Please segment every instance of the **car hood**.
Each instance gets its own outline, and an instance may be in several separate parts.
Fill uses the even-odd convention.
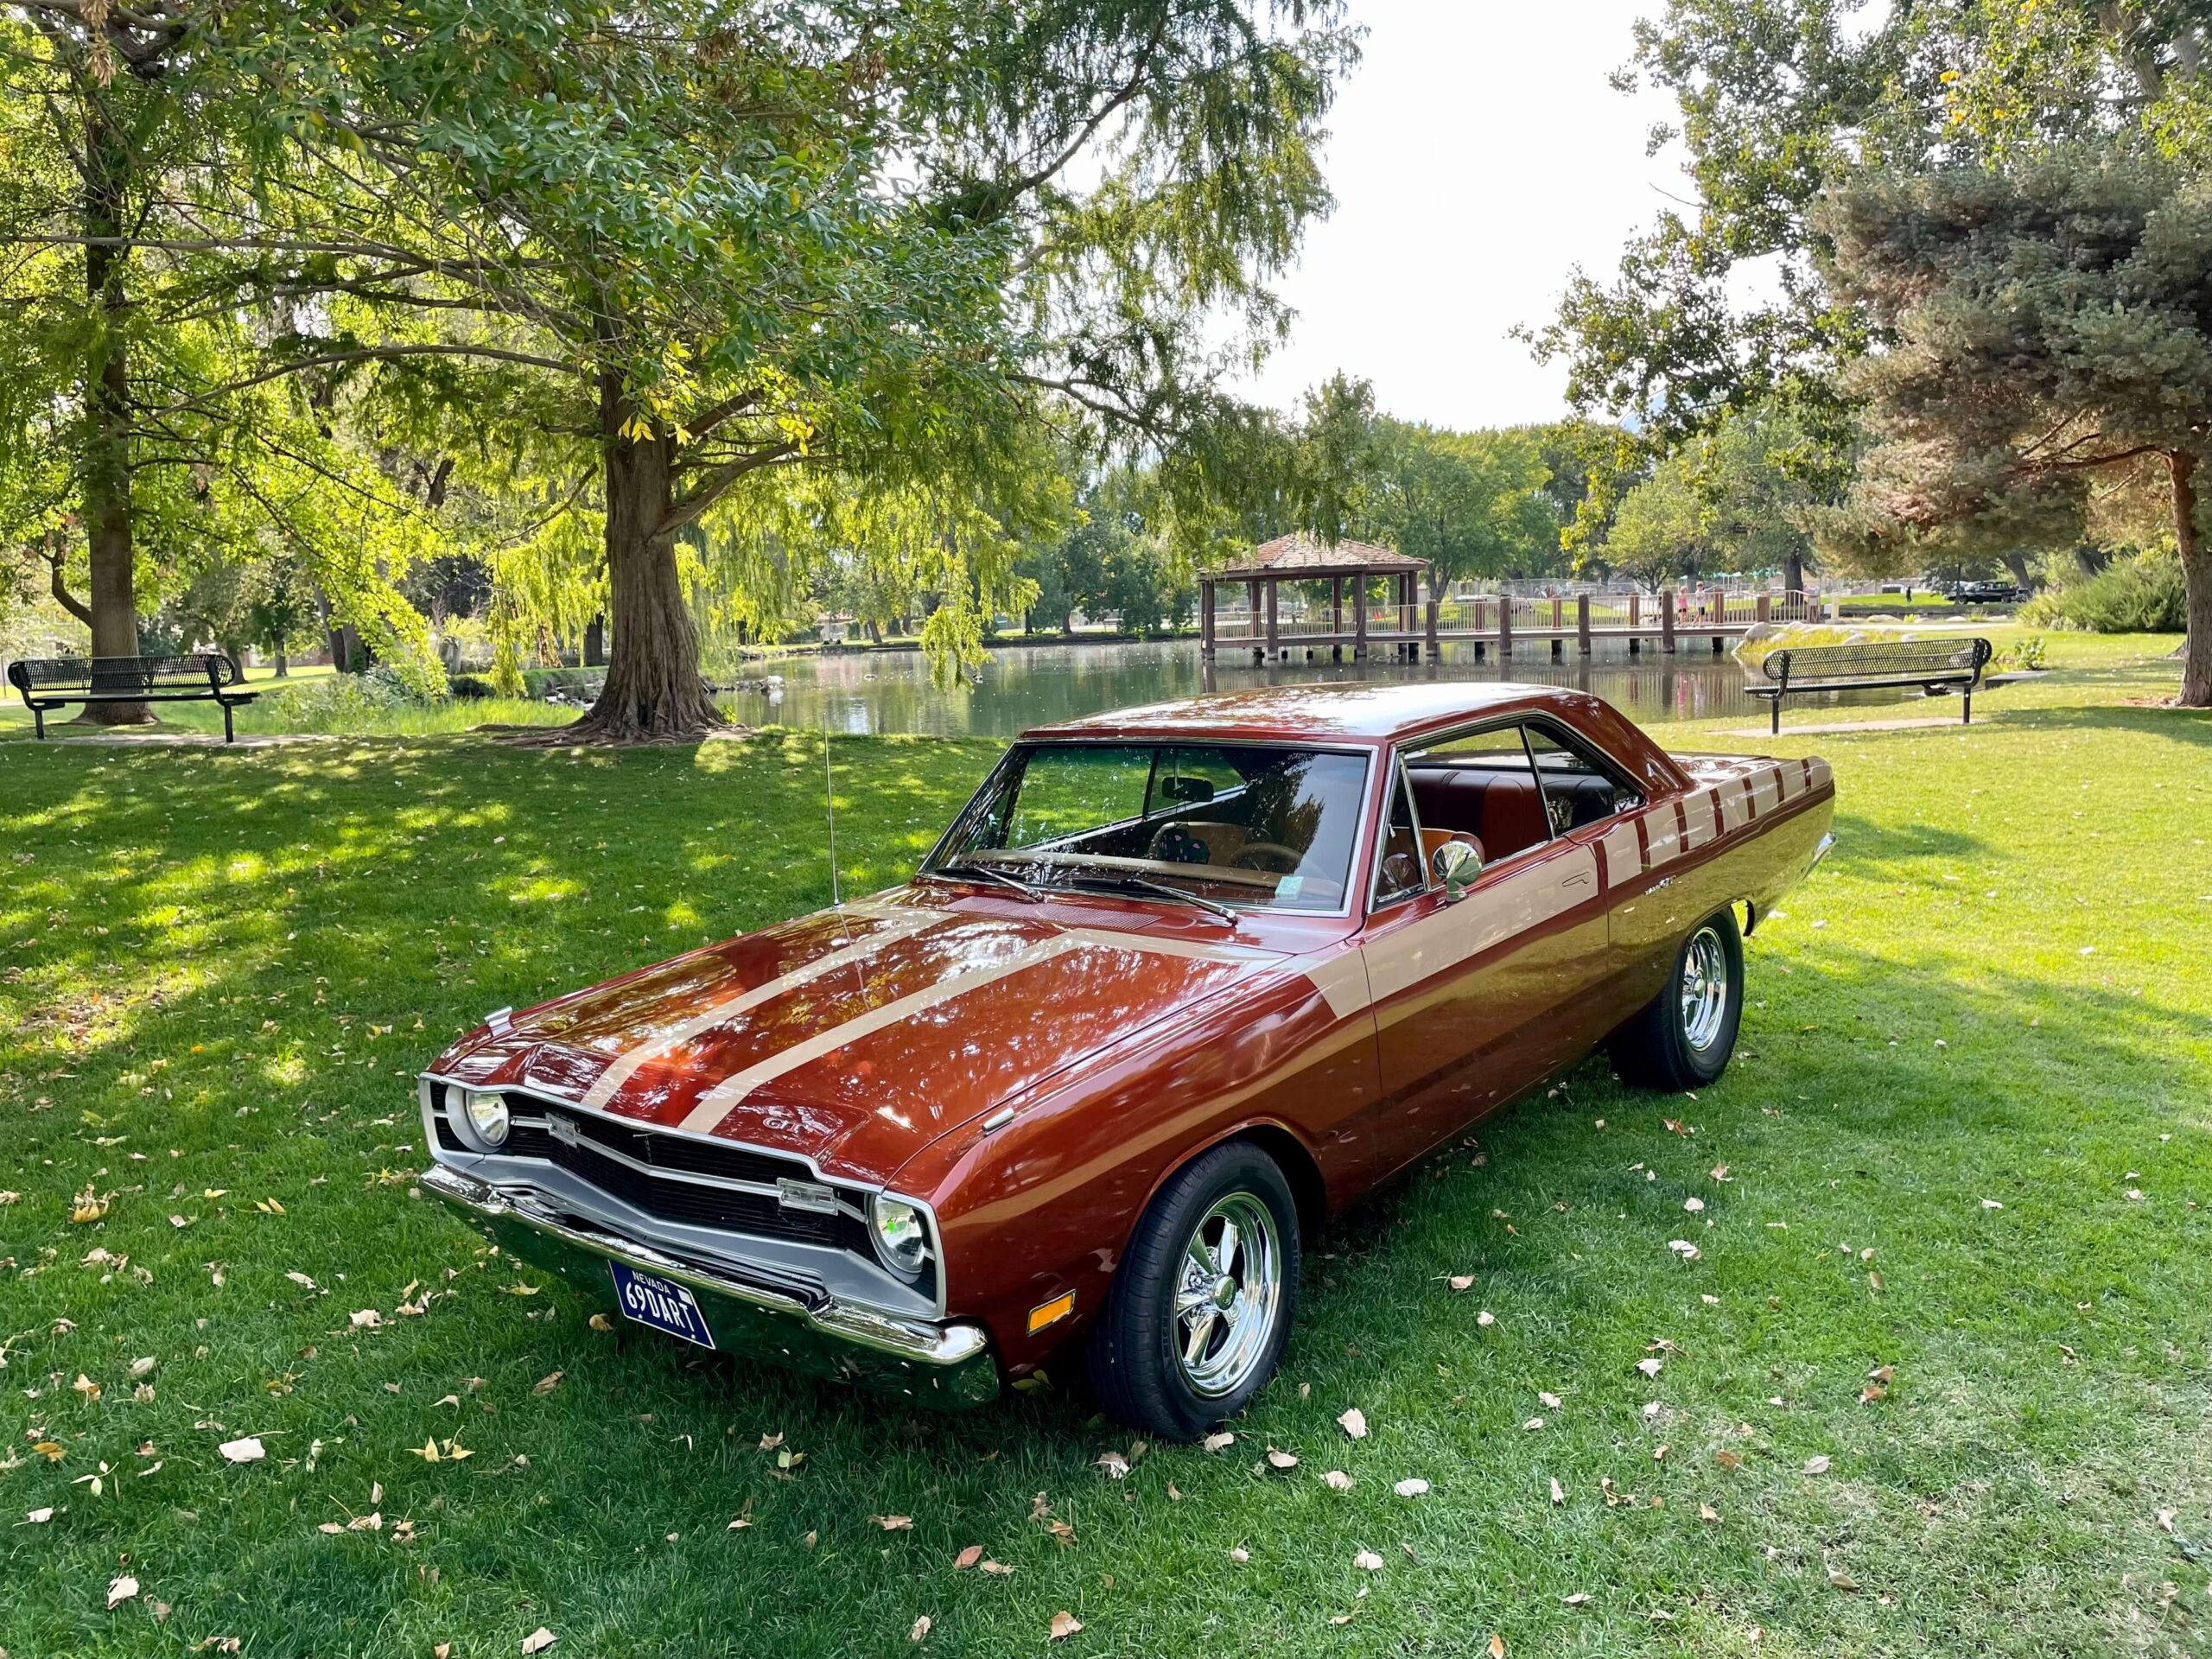
[[[1252,977],[1281,954],[1232,944],[1181,922],[1116,906],[953,898],[940,890],[909,890],[818,913],[696,951],[486,1026],[442,1056],[434,1070],[463,1083],[518,1087],[627,1121],[804,1154],[830,1173],[879,1183],[937,1136],[1143,1029]]]

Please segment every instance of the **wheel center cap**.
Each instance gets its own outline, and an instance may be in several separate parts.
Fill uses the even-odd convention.
[[[1211,1300],[1217,1309],[1226,1310],[1233,1306],[1237,1287],[1234,1280],[1226,1274],[1217,1280],[1211,1287]]]

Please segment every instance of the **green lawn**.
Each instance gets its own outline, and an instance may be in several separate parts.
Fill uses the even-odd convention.
[[[476,1018],[824,901],[818,738],[788,734],[625,754],[519,752],[461,736],[348,741],[249,752],[0,746],[0,1647],[16,1656],[184,1653],[229,1637],[245,1655],[511,1655],[542,1624],[563,1656],[899,1655],[926,1615],[925,1653],[1476,1655],[1496,1631],[1512,1655],[2200,1654],[2212,1643],[2212,720],[2140,706],[2174,683],[2165,642],[2056,639],[2056,674],[1989,696],[1974,728],[1792,737],[1772,746],[1831,759],[1840,789],[1836,855],[1753,939],[1743,1049],[1723,1084],[1692,1100],[1626,1093],[1592,1062],[1316,1240],[1303,1322],[1282,1374],[1223,1452],[1145,1447],[1094,1416],[1077,1379],[948,1419],[587,1324],[607,1300],[518,1273],[409,1189],[423,1157],[412,1075]],[[841,740],[839,840],[847,892],[889,882],[922,852],[993,753],[972,742]],[[1768,745],[1673,727],[1679,747]],[[218,1446],[251,1434],[266,1459],[230,1465]],[[1012,1573],[954,1568],[969,1545]],[[1336,1420],[1357,1405],[1372,1432],[1354,1443]],[[1084,1628],[1048,1643],[1060,1610]]]

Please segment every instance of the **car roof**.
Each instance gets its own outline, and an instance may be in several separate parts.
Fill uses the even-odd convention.
[[[1560,687],[1507,682],[1422,681],[1388,683],[1322,683],[1260,685],[1116,710],[1033,728],[1024,735],[1033,739],[1174,736],[1391,741],[1443,724],[1491,714],[1550,709],[1572,721],[1598,700]]]

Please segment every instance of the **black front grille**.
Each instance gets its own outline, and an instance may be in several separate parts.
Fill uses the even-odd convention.
[[[563,1133],[518,1122],[512,1124],[500,1155],[546,1160],[638,1211],[670,1222],[873,1254],[866,1222],[843,1211],[827,1215],[785,1206],[777,1196],[677,1177],[700,1177],[709,1182],[748,1182],[773,1188],[780,1179],[822,1185],[805,1161],[741,1147],[720,1146],[636,1128],[511,1091],[506,1095],[512,1114],[562,1124]],[[438,1142],[446,1150],[468,1152],[442,1109],[433,1116]],[[849,1190],[839,1193],[844,1202],[865,1211],[866,1194]]]

